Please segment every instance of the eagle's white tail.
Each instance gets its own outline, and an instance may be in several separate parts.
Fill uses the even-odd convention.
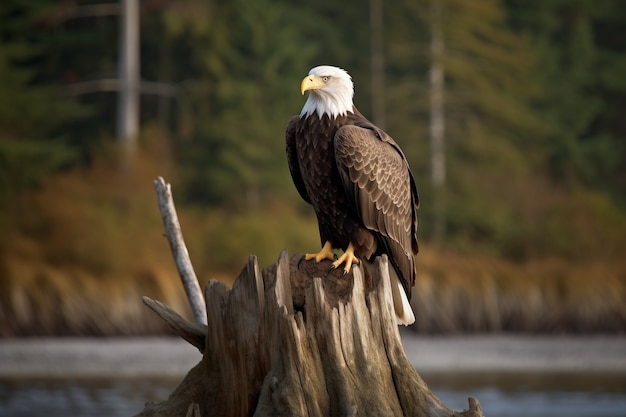
[[[391,280],[391,288],[397,323],[399,325],[403,325],[407,326],[415,322],[415,317],[408,299],[398,276],[395,270],[392,266],[389,266],[389,272]]]
[[[410,304],[400,280],[394,268],[390,264],[388,268],[390,279],[391,289],[394,308],[397,324],[407,326],[415,322],[415,317]],[[363,262],[371,275],[376,264],[365,261],[367,262]]]

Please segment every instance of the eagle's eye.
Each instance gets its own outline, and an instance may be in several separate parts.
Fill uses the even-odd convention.
[[[329,78],[330,78],[329,76],[326,76],[322,77],[322,79],[324,82],[328,82]]]

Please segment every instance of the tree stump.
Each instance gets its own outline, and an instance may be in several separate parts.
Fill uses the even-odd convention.
[[[205,288],[207,325],[189,323],[164,304],[144,297],[144,302],[186,340],[198,348],[203,355],[202,359],[187,375],[165,402],[147,404],[140,416],[454,416],[482,417],[482,410],[477,400],[469,398],[469,411],[458,412],[448,409],[433,395],[405,355],[396,321],[392,303],[387,258],[379,257],[365,275],[361,266],[354,266],[349,274],[343,276],[341,270],[330,270],[330,261],[319,262],[304,261],[302,255],[294,255],[290,259],[284,250],[276,263],[260,272],[256,259],[252,256],[230,290],[221,282],[211,280]]]

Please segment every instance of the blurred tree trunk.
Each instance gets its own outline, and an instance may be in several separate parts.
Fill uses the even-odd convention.
[[[370,54],[371,58],[371,95],[372,117],[373,122],[379,127],[384,130],[386,125],[385,104],[385,71],[384,40],[384,22],[383,5],[382,0],[370,0],[370,46],[371,50]]]
[[[140,79],[139,36],[139,0],[122,0],[119,46],[119,76],[120,84],[117,129],[117,135],[124,149],[127,160],[135,148],[139,130],[139,101],[140,93],[139,89]]]
[[[434,190],[434,241],[443,242],[445,235],[445,202],[444,197],[446,174],[445,149],[445,121],[444,98],[445,79],[442,59],[444,54],[444,42],[442,30],[442,0],[431,0],[430,28],[431,38],[430,48],[431,54],[431,65],[429,75],[430,103],[430,132],[431,154],[431,179]]]

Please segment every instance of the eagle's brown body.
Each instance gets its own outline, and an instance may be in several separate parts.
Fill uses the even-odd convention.
[[[292,117],[287,127],[286,138],[288,162],[295,186],[304,200],[312,205],[317,216],[322,245],[329,240],[333,247],[344,249],[351,243],[355,246],[355,253],[360,259],[371,260],[375,256],[385,253],[400,279],[409,300],[415,277],[414,256],[418,249],[416,234],[418,197],[414,181],[403,153],[393,139],[366,119],[353,107],[351,112],[335,116],[312,114]]]

